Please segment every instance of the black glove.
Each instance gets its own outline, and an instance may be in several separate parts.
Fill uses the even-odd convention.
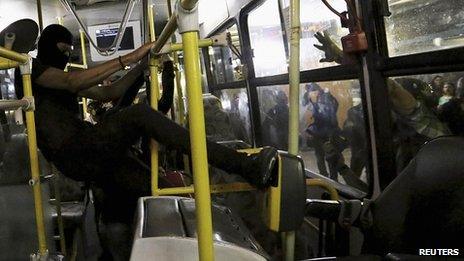
[[[331,39],[324,30],[324,33],[318,32],[314,35],[317,40],[322,44],[318,45],[314,44],[315,47],[325,53],[325,58],[320,59],[319,63],[320,62],[336,62],[340,64],[342,63],[343,56],[343,52],[342,51]]]

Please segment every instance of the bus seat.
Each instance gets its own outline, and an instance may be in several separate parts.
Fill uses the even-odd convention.
[[[379,197],[368,204],[362,204],[362,210],[358,212],[364,214],[352,223],[362,227],[365,237],[362,252],[366,254],[372,254],[384,256],[386,260],[422,260],[423,256],[417,256],[419,249],[464,249],[464,243],[461,239],[464,229],[464,137],[440,137],[425,144],[409,164],[387,188],[381,193]],[[316,200],[308,200],[308,206],[307,213],[312,216],[339,222],[343,202]]]
[[[34,200],[32,190],[29,183],[31,177],[30,170],[30,164],[27,143],[27,136],[24,134],[16,134],[11,136],[10,140],[4,143],[3,151],[2,160],[0,166],[0,214],[0,254],[0,260],[22,260],[29,259],[30,254],[37,252],[38,248],[37,236],[34,209]],[[50,253],[55,251],[53,239],[52,206],[47,202],[50,199],[48,182],[45,181],[41,187],[47,236]],[[42,174],[48,174],[49,170],[44,165],[45,159],[38,151]]]
[[[371,205],[371,210],[373,218],[373,226],[367,231],[364,248],[365,252],[385,255],[389,252],[417,254],[418,248],[464,248],[464,242],[461,238],[464,231],[464,139],[460,137],[442,137],[431,141],[422,147],[416,156],[397,178],[393,181]]]
[[[134,242],[130,260],[133,261],[150,261],[155,259],[159,261],[169,261],[173,260],[194,261],[198,261],[198,242],[196,238],[168,237],[152,237],[150,238],[142,238]],[[262,256],[252,251],[227,243],[214,241],[214,260],[229,261],[234,261],[238,260],[243,261],[263,261],[267,260]]]
[[[0,260],[6,260],[10,261],[17,260],[29,260],[29,255],[38,251],[38,247],[35,217],[34,210],[34,201],[31,187],[27,184],[21,184],[17,185],[0,185],[0,192]],[[53,240],[52,206],[48,203],[49,195],[48,186],[45,182],[42,188],[42,194],[47,240],[47,245],[50,253],[55,253],[55,243]]]
[[[189,238],[195,238],[197,233],[195,218],[195,199],[179,197],[144,197],[139,200],[136,231],[134,245],[140,240],[148,238],[176,237]],[[252,251],[264,256],[265,253],[238,216],[235,215],[229,208],[212,204],[213,228],[213,238],[217,243],[232,244]]]
[[[264,215],[265,222],[269,229],[276,232],[285,232],[298,230],[303,222],[305,214],[306,186],[305,181],[305,170],[303,161],[300,157],[289,154],[279,150],[279,167],[277,170],[277,178],[274,179],[274,183],[267,189],[264,207],[265,217]]]
[[[31,177],[30,168],[30,163],[27,142],[27,134],[16,134],[12,135],[10,141],[5,144],[2,167],[0,169],[0,185],[6,185],[27,184]],[[38,151],[39,162],[40,172],[42,176],[50,174],[50,169],[43,155]]]

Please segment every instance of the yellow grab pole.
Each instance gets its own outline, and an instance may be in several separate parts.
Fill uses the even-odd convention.
[[[150,61],[149,67],[150,73],[150,103],[152,107],[156,110],[158,107],[159,92],[158,71],[158,61],[155,56],[151,56]],[[154,196],[158,195],[158,186],[159,188],[158,179],[159,174],[158,171],[159,160],[158,153],[158,146],[157,142],[152,139],[150,144],[151,154],[151,187],[152,195]],[[150,41],[156,41],[156,38],[154,22],[154,15],[152,5],[148,7],[148,19],[150,35]]]
[[[199,48],[202,48],[212,46],[214,45],[214,39],[209,38],[207,39],[200,39],[198,43],[199,44]],[[174,43],[170,45],[168,50],[170,51],[168,52],[173,52],[180,51],[184,48],[183,47],[182,43]]]
[[[32,111],[26,111],[27,136],[28,140],[29,151],[31,170],[31,181],[30,183],[33,188],[33,192],[35,207],[35,213],[39,247],[39,253],[43,256],[47,256],[47,248],[42,201],[40,181],[39,166],[37,150],[37,145],[34,112]],[[26,55],[20,54],[2,47],[0,47],[0,56],[9,59],[25,64],[24,66],[30,66],[30,58]],[[30,68],[26,70],[22,70],[22,78],[23,82],[24,94],[25,97],[32,97],[31,73]],[[25,74],[23,71],[27,71]]]
[[[204,112],[202,97],[201,77],[199,61],[198,31],[188,31],[181,34],[184,47],[184,52],[185,74],[187,86],[189,116],[190,136],[195,195],[196,215],[198,238],[200,260],[205,261],[214,260],[213,250],[212,227],[211,204],[209,185],[208,162],[207,158],[205,129]]]
[[[289,111],[289,134],[288,141],[290,154],[297,155],[299,150],[298,145],[299,115],[299,96],[300,74],[300,0],[290,0],[290,18],[291,22],[290,29],[290,54],[289,77],[290,88]],[[285,238],[285,260],[290,261],[294,260],[295,232],[291,231],[286,233]]]
[[[19,65],[19,63],[15,61],[1,57],[0,58],[0,70],[15,68]]]
[[[218,184],[210,185],[210,193],[214,194],[225,193],[238,192],[255,191],[256,189],[247,183],[235,182],[237,183]],[[170,195],[191,194],[195,192],[195,191],[193,186],[188,186],[186,187],[179,187],[167,188],[159,189],[158,192],[159,195]]]
[[[55,18],[57,18],[57,21],[59,25],[63,25],[63,19],[64,21],[63,17],[60,16]]]
[[[326,182],[320,179],[306,179],[306,185],[309,186],[315,186],[320,187],[328,191],[331,199],[332,200],[339,200],[339,196],[337,190],[332,186]]]
[[[37,145],[35,124],[34,111],[26,111],[27,136],[29,148],[29,153],[31,169],[31,174],[32,178],[30,184],[32,185],[34,198],[36,222],[39,246],[39,252],[41,256],[45,256],[47,253],[46,235],[45,233],[44,216],[42,202],[41,188],[40,181],[39,166],[37,150]],[[22,76],[24,92],[24,97],[32,97],[31,74],[23,74]]]
[[[11,60],[21,63],[27,63],[29,58],[26,55],[20,54],[16,52],[12,51],[0,46],[0,57],[2,57]]]
[[[85,35],[83,31],[81,30],[79,30],[80,36],[81,52],[82,60],[82,64],[87,70],[87,63],[86,50],[85,39]]]

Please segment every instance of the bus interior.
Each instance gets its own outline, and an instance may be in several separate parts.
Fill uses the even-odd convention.
[[[464,257],[464,63],[464,2],[458,0],[61,0],[0,0],[0,260],[239,260],[458,260]],[[62,172],[38,150],[37,160],[31,158],[30,128],[25,126],[32,108],[17,100],[15,89],[15,68],[24,67],[23,57],[36,57],[39,33],[50,24],[61,24],[73,34],[73,50],[65,71],[85,70],[130,53],[149,41],[163,42],[150,55],[150,69],[142,86],[116,100],[105,102],[84,98],[78,100],[81,118],[89,124],[98,124],[107,112],[140,103],[154,104],[152,93],[162,93],[160,60],[162,56],[173,61],[175,76],[174,100],[167,118],[190,130],[204,124],[206,139],[252,154],[267,146],[279,149],[275,181],[269,188],[256,190],[237,175],[209,166],[205,175],[196,174],[196,160],[168,147],[159,146],[154,166],[152,152],[143,139],[132,147],[130,157],[149,172],[156,168],[154,193],[139,199],[132,224],[109,224],[100,218],[103,194],[100,188],[91,182],[75,181]],[[200,176],[205,176],[211,220],[208,231],[203,223],[196,183]],[[190,23],[199,41],[198,60],[185,51],[191,43],[184,40],[185,30],[176,30]],[[194,97],[190,88],[199,90],[202,116],[190,111]],[[198,86],[191,83],[191,60],[199,65]],[[128,70],[120,70],[106,80],[111,83],[123,78]],[[31,163],[36,160],[40,176],[31,178]],[[131,244],[129,253],[121,253],[127,241]]]

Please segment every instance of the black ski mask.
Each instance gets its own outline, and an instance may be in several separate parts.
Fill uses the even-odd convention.
[[[64,53],[57,47],[57,43],[61,42],[67,44],[72,45],[73,36],[66,28],[60,25],[56,24],[48,25],[42,32],[38,44],[38,53],[37,57],[43,65],[47,65],[63,70],[66,66],[69,60],[69,54]]]

